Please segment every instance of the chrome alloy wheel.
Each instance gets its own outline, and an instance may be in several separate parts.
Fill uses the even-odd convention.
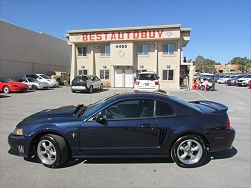
[[[56,151],[55,146],[48,140],[42,140],[38,143],[37,148],[37,153],[39,157],[43,164],[50,165],[51,165],[55,162],[57,154]]]
[[[203,153],[203,150],[201,144],[197,141],[193,139],[187,139],[180,143],[177,150],[177,155],[180,161],[185,164],[189,165],[190,164],[194,164],[198,162],[201,158]]]

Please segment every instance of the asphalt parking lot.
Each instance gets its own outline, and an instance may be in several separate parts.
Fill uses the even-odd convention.
[[[9,133],[13,131],[15,127],[22,119],[31,114],[44,109],[57,107],[70,104],[89,104],[117,92],[122,90],[113,89],[93,94],[71,93],[70,88],[62,88],[17,94],[0,94],[0,181],[0,187],[4,188],[11,187],[83,187],[91,188],[96,187],[108,188],[115,187],[135,187],[139,188],[154,187],[154,188],[161,187],[251,187],[251,89],[234,87],[230,87],[223,85],[216,85],[216,91],[188,91],[184,90],[178,91],[167,91],[168,95],[173,95],[186,100],[211,100],[219,102],[229,107],[229,114],[231,125],[236,129],[236,136],[232,150],[213,153],[205,165],[198,168],[190,169],[185,169],[179,167],[169,159],[107,159],[83,160],[73,161],[63,168],[57,169],[49,169],[38,163],[27,161],[20,157],[13,156],[8,153],[9,146],[7,138]],[[128,89],[121,91],[130,91]]]

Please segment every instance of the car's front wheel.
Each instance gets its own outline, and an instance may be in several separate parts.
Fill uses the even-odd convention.
[[[100,91],[103,91],[103,84],[101,84],[100,87]]]
[[[8,86],[4,86],[3,88],[3,92],[7,94],[8,92],[9,94],[10,90]]]
[[[37,157],[42,164],[47,167],[53,168],[57,168],[64,164],[67,160],[69,156],[69,150],[67,146],[67,144],[64,139],[60,136],[52,134],[49,134],[42,136],[39,141],[36,148]]]
[[[196,135],[185,135],[187,136],[183,136],[177,140],[176,141],[173,145],[171,149],[171,154],[172,158],[177,165],[181,167],[190,168],[197,167],[201,165],[202,165],[205,160],[207,153],[207,149],[205,144],[202,138]]]

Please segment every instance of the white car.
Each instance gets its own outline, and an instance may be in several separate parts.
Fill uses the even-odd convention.
[[[160,90],[159,78],[156,73],[152,72],[140,72],[142,73],[138,73],[135,82],[134,87],[134,91],[137,92],[156,92]]]
[[[59,85],[59,84],[56,80],[51,78],[48,76],[44,74],[26,74],[25,77],[29,78],[33,78],[39,81],[40,82],[45,82],[49,84],[49,87],[58,87]]]
[[[42,89],[50,87],[49,86],[49,84],[45,82],[40,82],[33,78],[22,78],[21,77],[20,82],[27,84],[25,85],[28,85],[29,89],[34,89],[34,90],[38,89]]]
[[[251,79],[251,74],[249,74],[245,75],[245,76],[238,79],[237,78],[236,85],[239,86],[247,86],[247,84]]]
[[[230,76],[228,75],[227,75],[223,77],[218,79],[217,82],[217,83],[222,84],[224,84],[229,78],[230,80]]]

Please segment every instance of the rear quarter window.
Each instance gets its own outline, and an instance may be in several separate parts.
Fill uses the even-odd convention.
[[[172,108],[168,103],[160,101],[156,101],[156,116],[167,116],[174,115],[174,112]]]

